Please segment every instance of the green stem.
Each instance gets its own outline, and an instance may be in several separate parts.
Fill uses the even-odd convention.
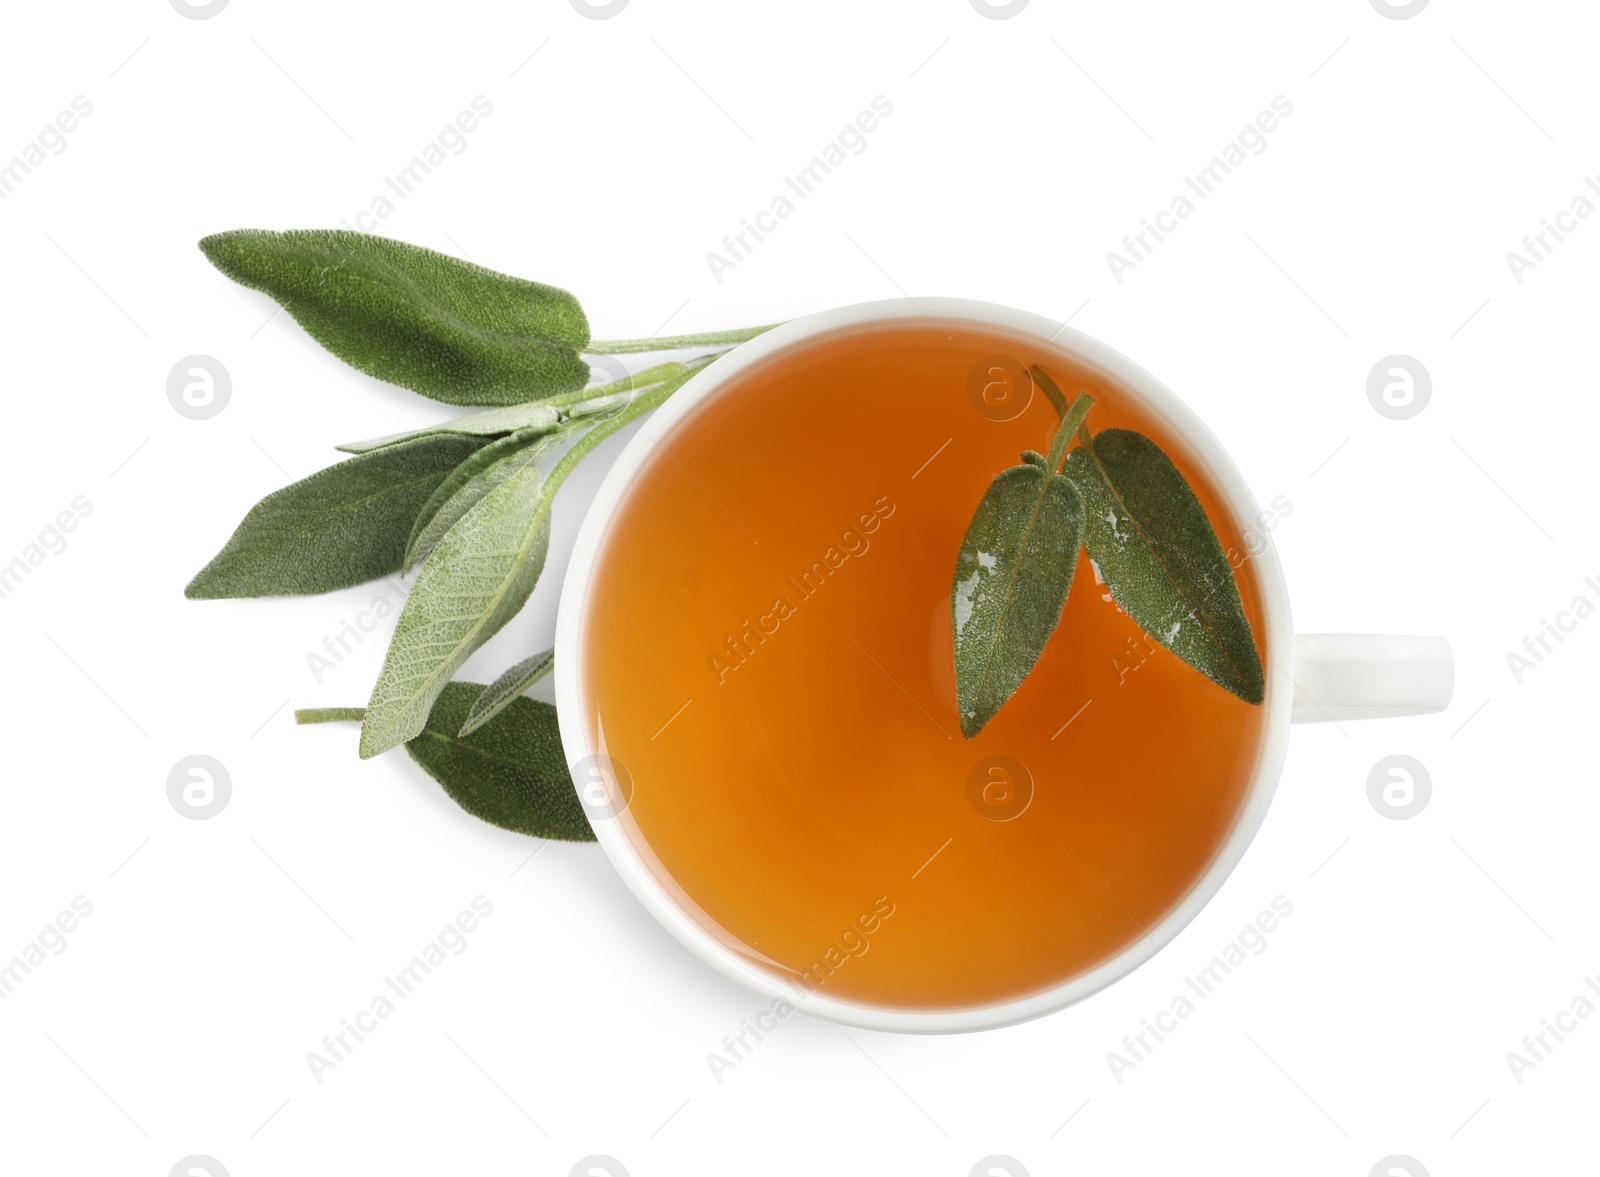
[[[644,395],[666,389],[667,396],[680,388],[696,373],[727,352],[720,351],[703,355],[685,363],[675,362],[661,365],[639,375],[650,376],[665,373],[664,377],[644,383],[636,382],[629,388],[626,380],[589,390],[592,395],[575,404],[569,403],[561,407],[565,418],[564,431],[570,432],[574,424],[581,425],[585,417],[617,411],[620,406],[603,403],[632,394],[619,408],[627,410]],[[610,393],[604,389],[616,389]]]
[[[1089,394],[1085,393],[1079,395],[1072,403],[1062,420],[1055,435],[1047,461],[1046,469],[1053,475],[1058,472],[1074,434],[1083,422],[1095,402]]]
[[[769,324],[763,326],[726,331],[674,336],[656,336],[640,339],[604,341],[592,340],[583,350],[586,354],[603,355],[672,350],[705,345],[736,344],[750,340],[781,324]]]
[[[685,370],[685,364],[675,361],[670,361],[629,375],[603,385],[587,387],[573,392],[542,399],[539,403],[558,408],[622,392],[640,389],[680,374]]]
[[[1065,398],[1059,387],[1054,381],[1038,364],[1031,366],[1031,374],[1037,383],[1042,387],[1057,413],[1059,418],[1064,418],[1068,408]]]
[[[692,374],[732,349],[724,349],[695,358],[689,362],[670,361],[640,371],[603,385],[587,387],[577,391],[541,399],[538,403],[557,408],[566,408],[629,392],[642,393],[666,381]]]
[[[571,471],[602,441],[636,419],[660,406],[697,371],[716,357],[708,357],[686,366],[689,370],[683,374],[646,390],[613,415],[603,419],[566,452],[546,480],[546,495],[553,497]]]
[[[345,721],[360,722],[365,719],[366,708],[350,707],[337,708],[328,708],[297,710],[294,714],[297,724],[303,725]]]

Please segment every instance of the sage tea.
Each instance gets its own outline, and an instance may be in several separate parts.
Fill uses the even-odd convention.
[[[581,642],[590,738],[627,775],[628,803],[615,818],[663,884],[708,931],[756,965],[806,991],[888,1008],[956,1008],[1020,998],[1077,977],[1130,945],[1178,904],[1206,871],[1239,816],[1263,734],[1260,595],[1245,534],[1180,438],[1152,411],[1096,371],[1017,339],[923,321],[847,332],[767,359],[702,401],[654,448],[605,535]]]

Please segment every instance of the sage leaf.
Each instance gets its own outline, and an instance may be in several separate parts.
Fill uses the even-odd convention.
[[[337,450],[350,453],[365,453],[424,436],[454,435],[500,436],[520,430],[536,428],[554,429],[561,421],[562,414],[558,408],[541,402],[493,408],[449,421],[440,425],[339,445]]]
[[[219,553],[189,583],[184,594],[194,600],[322,593],[399,572],[419,511],[450,473],[486,443],[484,438],[453,435],[422,438],[345,460],[267,496],[251,509]]]
[[[507,406],[581,388],[589,379],[589,367],[579,354],[589,343],[589,324],[576,298],[563,290],[499,273],[437,252],[387,238],[340,230],[272,231],[238,230],[205,237],[199,247],[216,267],[239,284],[270,294],[322,345],[358,370],[450,404]]]
[[[528,464],[538,460],[562,439],[536,427],[514,433],[490,443],[472,455],[441,482],[419,512],[406,551],[402,570],[408,573],[430,554],[450,528],[502,481]]]
[[[1031,460],[1003,471],[990,485],[975,513],[957,557],[952,594],[952,613],[958,710],[963,735],[970,739],[984,728],[1030,673],[1059,621],[1071,587],[1083,528],[1083,498],[1070,480]]]
[[[547,675],[553,668],[554,650],[545,650],[518,663],[507,670],[485,689],[473,704],[459,732],[463,736],[469,735],[501,713],[535,683]]]
[[[362,732],[360,754],[364,759],[381,753],[419,734],[435,700],[458,668],[523,606],[539,578],[548,548],[550,507],[554,486],[546,487],[536,464],[530,461],[494,487],[446,533],[425,561],[399,616],[383,668],[372,694]]]
[[[1256,705],[1264,699],[1264,669],[1229,560],[1189,483],[1152,439],[1128,429],[1108,429],[1091,437],[1067,455],[1064,471],[1083,495],[1086,517],[1084,540],[1088,553],[1116,603],[1158,643],[1225,689]]]
[[[555,708],[515,696],[504,699],[496,713],[498,720],[469,735],[463,719],[475,712],[489,688],[473,683],[452,682],[440,693],[421,732],[406,743],[407,752],[466,811],[499,827],[534,836],[573,841],[595,840],[574,789],[561,745]],[[294,713],[298,725],[364,720],[365,708],[335,707],[298,710]]]
[[[523,697],[511,697],[491,721],[468,733],[461,726],[488,689],[477,683],[454,682],[447,684],[434,703],[421,731],[406,742],[406,751],[468,813],[501,828],[537,837],[579,842],[596,840],[573,787],[560,739],[555,707]]]

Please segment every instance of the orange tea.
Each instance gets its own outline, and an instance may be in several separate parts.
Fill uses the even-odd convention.
[[[952,575],[966,529],[991,480],[1027,450],[1047,451],[1059,417],[1044,393],[1007,380],[994,356],[1041,364],[1068,395],[1092,394],[1094,428],[1130,427],[1154,439],[1189,480],[1234,567],[1247,617],[1262,634],[1261,600],[1244,533],[1184,444],[1153,412],[1101,375],[995,333],[926,324],[858,329],[773,356],[698,403],[642,466],[602,543],[581,647],[586,666],[584,718],[595,746],[627,770],[632,795],[618,820],[646,863],[709,932],[753,963],[805,991],[876,1006],[950,1009],[1020,998],[1071,980],[1129,946],[1178,904],[1210,865],[1241,810],[1262,736],[1263,710],[1220,688],[1153,641],[1116,605],[1082,552],[1062,619],[1029,677],[981,733],[964,740],[957,710],[952,631]]]

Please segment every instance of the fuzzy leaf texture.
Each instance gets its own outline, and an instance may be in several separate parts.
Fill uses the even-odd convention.
[[[534,460],[523,450],[524,464],[487,494],[446,533],[424,563],[400,614],[381,674],[373,690],[361,736],[360,753],[363,758],[378,755],[420,733],[434,701],[465,660],[522,608],[538,580],[548,548],[552,486],[547,488]]]
[[[405,743],[408,754],[469,814],[502,828],[537,837],[573,841],[595,841],[571,781],[560,740],[555,707],[525,698],[512,698],[493,721],[468,734],[459,734],[463,723],[486,688],[476,683],[448,683],[434,704],[422,731]]]
[[[1068,453],[1064,470],[1083,495],[1086,517],[1084,544],[1116,603],[1157,642],[1204,675],[1249,703],[1260,704],[1264,697],[1264,670],[1230,563],[1194,491],[1165,453],[1147,436],[1125,429],[1108,429]]]
[[[248,513],[223,548],[190,582],[184,595],[197,599],[252,597],[322,593],[400,572],[406,547],[421,508],[440,484],[489,439],[457,435],[426,437],[348,459],[267,496]]]
[[[1071,481],[1031,462],[1004,470],[990,485],[975,513],[958,554],[952,592],[952,615],[958,709],[962,731],[968,739],[981,731],[1029,675],[1059,622],[1072,583],[1083,527],[1083,500]]]
[[[553,670],[553,650],[547,649],[512,666],[487,687],[473,704],[459,731],[464,737],[488,723],[508,707],[530,687]]]
[[[454,525],[504,479],[540,457],[560,441],[560,437],[536,428],[521,431],[496,440],[473,454],[441,482],[419,512],[407,548],[402,571],[408,573],[426,558]],[[528,454],[529,447],[538,447]]]
[[[564,290],[510,276],[404,242],[342,230],[265,231],[240,229],[203,238],[199,247],[217,268],[240,284],[270,294],[322,345],[359,371],[456,405],[511,405],[584,387],[590,368],[578,354],[589,342],[589,324],[577,300]]]

